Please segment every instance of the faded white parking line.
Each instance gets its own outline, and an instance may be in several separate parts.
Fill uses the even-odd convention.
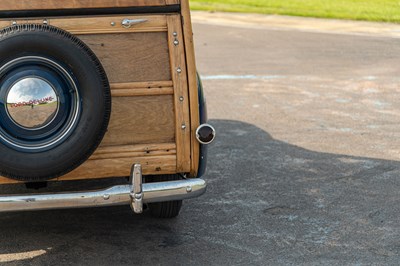
[[[48,251],[40,249],[42,250],[29,251],[27,252],[18,253],[0,254],[0,263],[9,262],[19,261],[24,260],[32,259],[36,257],[41,256],[47,253],[47,252]]]

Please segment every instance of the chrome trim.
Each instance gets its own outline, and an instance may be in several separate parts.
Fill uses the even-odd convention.
[[[135,192],[135,181],[134,177],[130,184],[114,186],[103,190],[65,193],[43,194],[11,195],[0,196],[0,212],[40,210],[95,207],[125,205],[135,205],[132,196],[132,187]],[[203,179],[194,178],[174,181],[147,183],[142,184],[142,203],[149,203],[188,199],[198,197],[205,193],[207,184]],[[140,208],[133,211],[140,213]]]
[[[136,163],[132,169],[130,178],[131,184],[132,184],[130,193],[131,199],[131,206],[132,210],[136,213],[142,213],[143,211],[143,191],[141,165]]]
[[[212,143],[215,139],[216,135],[216,131],[214,127],[212,125],[205,123],[206,124],[201,124],[196,130],[196,139],[197,139],[199,143],[206,145]],[[212,131],[213,137],[210,141],[206,142],[202,141],[200,138],[199,131],[203,128],[205,127],[209,127]]]
[[[65,131],[57,138],[52,141],[39,146],[34,146],[20,145],[12,141],[5,137],[0,134],[0,138],[11,145],[23,149],[34,150],[46,148],[58,142],[64,138],[71,130],[74,126],[78,119],[81,106],[80,98],[78,89],[75,82],[70,73],[59,64],[49,59],[43,57],[37,56],[23,56],[25,57],[20,57],[8,62],[0,68],[0,74],[7,68],[11,65],[20,62],[18,61],[33,60],[37,60],[46,62],[54,66],[66,76],[69,80],[73,86],[76,103],[76,107],[74,111],[73,117],[69,123]]]
[[[45,79],[41,77],[33,76],[28,76],[20,79],[15,82],[11,87],[7,93],[7,105],[6,112],[11,121],[18,126],[27,130],[39,130],[44,128],[48,125],[52,123],[56,117],[59,111],[60,105],[59,96],[57,95],[53,85],[48,81]],[[35,79],[43,81],[45,83],[51,88],[57,103],[57,109],[51,114],[47,117],[53,116],[52,119],[47,121],[47,123],[42,126],[38,127],[34,127],[30,128],[23,125],[16,120],[20,120],[19,119],[15,119],[10,112],[9,107],[9,98],[11,91],[16,86],[21,82],[22,82],[28,79]],[[32,97],[37,99],[39,97]]]
[[[123,19],[121,23],[123,27],[128,29],[129,28],[136,24],[138,24],[143,23],[148,21],[148,19],[130,19],[124,18],[126,19]]]

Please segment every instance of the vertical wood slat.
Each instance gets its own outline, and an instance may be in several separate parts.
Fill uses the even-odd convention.
[[[190,175],[194,177],[197,176],[197,173],[199,165],[199,159],[200,145],[196,139],[195,134],[196,130],[200,123],[200,117],[198,105],[199,103],[197,88],[197,80],[194,44],[193,39],[193,34],[191,20],[190,9],[188,0],[181,0],[181,12],[183,19],[183,24],[184,44],[185,48],[187,67],[187,72],[189,88],[190,106],[191,134],[191,171]]]
[[[168,37],[171,69],[174,89],[174,93],[176,133],[177,157],[177,172],[190,172],[191,161],[190,158],[191,153],[190,146],[191,137],[190,134],[191,129],[190,125],[189,102],[189,98],[187,80],[187,75],[185,59],[185,53],[183,43],[183,34],[181,26],[181,19],[179,15],[170,15],[167,17],[168,31]]]

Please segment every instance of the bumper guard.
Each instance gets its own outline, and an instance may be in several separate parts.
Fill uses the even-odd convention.
[[[140,164],[135,164],[132,168],[130,180],[130,184],[114,186],[103,190],[65,193],[41,194],[11,195],[0,196],[0,212],[43,210],[73,208],[98,207],[107,206],[130,205],[135,213],[142,213],[144,203],[151,203],[186,199],[198,197],[205,193],[207,184],[203,179],[197,178],[172,181],[149,183],[143,183],[142,173]]]

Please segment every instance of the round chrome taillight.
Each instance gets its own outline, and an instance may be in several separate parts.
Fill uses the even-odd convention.
[[[212,126],[208,124],[203,124],[199,126],[196,131],[196,139],[202,144],[209,144],[213,142],[216,136],[216,132],[213,126]]]

